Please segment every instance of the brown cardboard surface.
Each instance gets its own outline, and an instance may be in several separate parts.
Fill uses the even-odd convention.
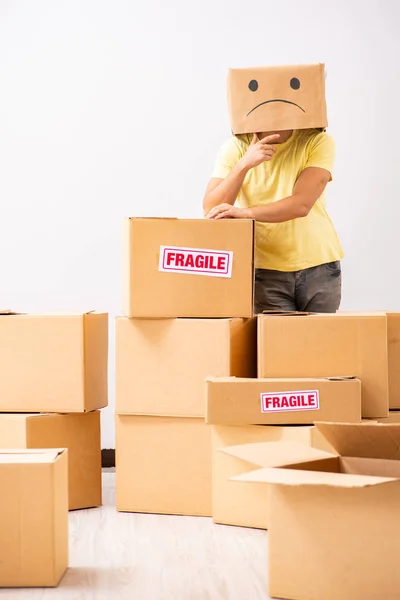
[[[343,456],[377,458],[396,460],[400,460],[400,425],[396,424],[391,424],[375,423],[374,422],[357,424],[343,423],[339,424],[331,423],[316,423],[316,427],[332,446],[338,454]]]
[[[211,431],[202,419],[116,415],[116,498],[117,510],[127,512],[135,512],[203,516],[211,516]]]
[[[377,419],[378,422],[385,423],[399,423],[400,425],[400,410],[390,410],[389,413],[388,417],[384,418]]]
[[[27,449],[68,447],[68,474],[69,510],[100,506],[102,502],[101,473],[100,411],[95,411],[90,413],[74,414],[0,414],[0,449],[22,448]]]
[[[126,316],[145,318],[184,317],[251,317],[253,309],[253,247],[254,225],[252,220],[213,220],[147,219],[131,218],[125,220],[124,231],[123,312]],[[189,267],[189,271],[177,272],[160,270],[160,255],[164,253],[164,248],[180,248],[175,253],[187,252],[200,257],[198,251],[212,251],[232,254],[228,261],[232,267],[231,275],[210,276],[211,269],[206,276],[202,267],[195,271]],[[172,260],[170,267],[178,268]]]
[[[124,317],[116,319],[116,408],[118,414],[131,414],[205,417],[205,378],[209,375],[232,375],[252,377],[256,375],[256,319],[171,319],[155,320],[130,319]]]
[[[400,408],[400,370],[398,366],[400,363],[400,313],[386,312],[387,322],[388,359],[389,398],[389,409],[393,409]],[[361,313],[348,313],[344,312],[338,314],[362,314],[367,316],[376,314],[367,312]]]
[[[238,134],[295,129],[318,128],[325,128],[327,124],[325,93],[324,64],[319,64],[310,65],[278,66],[230,69],[228,75],[228,99],[231,127],[234,134]]]
[[[342,422],[361,422],[361,382],[356,379],[303,378],[293,379],[288,378],[272,379],[226,378],[207,378],[207,405],[206,422],[213,424],[249,425],[296,424],[311,424],[316,420],[326,420]]]
[[[107,406],[108,314],[92,313],[82,314],[56,315],[0,315],[0,412],[51,412],[60,413],[89,411]]]
[[[362,416],[372,418],[385,417],[388,413],[388,385],[387,322],[386,313],[358,314],[348,314],[342,313],[333,315],[317,315],[299,316],[261,315],[258,319],[258,376],[263,378],[280,377],[327,377],[353,375],[362,381]]]
[[[66,450],[6,451],[0,450],[0,587],[51,587],[57,585],[68,567],[68,458]]]
[[[242,444],[253,444],[259,442],[270,442],[282,440],[291,440],[306,445],[310,445],[313,427],[305,426],[290,427],[270,426],[248,426],[212,425],[212,514],[214,523],[266,529],[268,528],[268,515],[266,509],[268,498],[268,486],[256,484],[252,485],[244,485],[240,482],[232,481],[232,477],[254,470],[255,465],[248,461],[229,452],[230,447]]]
[[[301,457],[296,446],[287,443],[261,444],[258,461],[270,466],[236,476],[234,480],[250,486],[267,484],[270,496],[269,513],[269,592],[272,597],[290,598],[301,600],[337,599],[352,600],[358,597],[369,600],[380,598],[396,599],[400,589],[397,561],[400,546],[400,521],[398,515],[400,495],[399,425],[376,423],[349,424],[321,423],[316,426],[338,450],[349,455],[335,455],[321,460],[311,449],[301,450]],[[294,463],[304,458],[304,463]],[[245,449],[241,447],[241,457]],[[251,450],[254,459],[254,446]]]
[[[400,572],[397,565],[400,547],[400,522],[398,516],[398,508],[400,501],[400,487],[397,483],[363,488],[351,488],[316,486],[300,486],[272,485],[270,495],[270,512],[272,516],[268,534],[269,552],[268,558],[269,592],[271,597],[301,600],[353,600],[357,599],[370,600],[383,599],[398,600],[400,587]]]
[[[388,341],[389,380],[389,408],[392,409],[400,408],[400,313],[387,313]]]

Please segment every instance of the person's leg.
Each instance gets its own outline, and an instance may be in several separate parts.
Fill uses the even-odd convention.
[[[331,263],[320,265],[297,273],[296,290],[296,300],[299,310],[308,312],[331,313],[335,313],[339,308],[341,300],[341,268],[340,261],[336,261]]]
[[[295,292],[295,273],[289,273],[271,270],[261,269],[256,269],[255,276],[255,292],[254,311],[256,314],[261,313],[266,310],[296,311],[296,307],[294,298]]]

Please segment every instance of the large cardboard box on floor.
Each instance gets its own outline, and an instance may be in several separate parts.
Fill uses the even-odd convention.
[[[350,314],[342,313],[333,315],[328,314],[308,315],[261,315],[258,319],[258,376],[262,378],[354,376],[361,380],[362,416],[368,418],[384,417],[388,415],[389,399],[387,329],[387,318],[385,313],[370,313]]]
[[[292,443],[252,444],[246,451],[252,453],[254,465],[262,457],[264,468],[238,476],[236,480],[244,481],[243,485],[268,483],[270,496],[269,511],[269,573],[269,593],[273,597],[297,600],[352,600],[359,598],[370,600],[381,598],[396,600],[400,595],[400,571],[397,566],[400,549],[400,521],[399,514],[400,492],[400,425],[375,423],[351,424],[320,423],[316,425],[336,450],[336,453],[326,453]],[[241,446],[242,453],[247,446]]]
[[[101,473],[100,411],[95,411],[90,413],[72,414],[0,414],[0,449],[19,449],[52,448],[64,447],[68,449],[68,470],[69,510],[100,506],[102,502]]]
[[[323,436],[317,432],[314,426],[250,426],[212,425],[211,429],[212,433],[212,516],[215,523],[264,529],[268,529],[268,514],[265,508],[268,502],[268,486],[256,484],[243,485],[241,482],[233,481],[232,477],[254,470],[254,464],[251,456],[240,455],[240,446],[244,445],[262,442],[293,441],[325,450],[332,449]]]
[[[99,313],[44,315],[15,314],[8,311],[0,311],[0,412],[51,412],[62,413],[91,411],[107,406],[108,328],[108,315]]]
[[[124,232],[123,310],[125,316],[147,318],[178,317],[251,317],[253,309],[253,247],[254,225],[252,220],[193,220],[142,218],[125,219]]]
[[[174,319],[152,320],[117,318],[116,323],[116,413],[121,414],[131,414],[204,417],[206,408],[205,403],[204,380],[209,375],[228,376],[232,375],[248,377],[255,376],[257,368],[256,361],[256,319]]]
[[[206,421],[211,424],[268,425],[310,424],[318,420],[326,420],[338,422],[361,422],[361,382],[354,378],[314,378],[258,379],[229,377],[231,378],[208,378],[206,382],[207,394],[207,406]]]
[[[67,450],[50,449],[46,450],[0,450],[0,587],[52,587],[57,585],[68,567],[68,461]]]
[[[211,431],[203,419],[121,415],[116,415],[116,502],[118,511],[201,516],[211,516]]]

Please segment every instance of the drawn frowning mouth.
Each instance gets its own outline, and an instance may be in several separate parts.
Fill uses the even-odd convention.
[[[273,100],[269,100],[262,102],[249,111],[246,116],[248,116],[255,110],[263,105],[270,103],[276,102],[280,102],[290,104],[295,106],[305,113],[305,111],[302,107],[295,103],[284,99],[271,99]]]

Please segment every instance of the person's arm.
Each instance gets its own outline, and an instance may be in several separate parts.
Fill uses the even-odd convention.
[[[307,216],[317,200],[322,194],[331,177],[330,172],[325,169],[317,167],[308,167],[302,171],[293,189],[292,195],[283,199],[264,206],[259,206],[247,209],[242,209],[231,206],[227,203],[219,205],[211,210],[208,217],[217,219],[226,218],[247,218],[262,222],[277,223],[291,220]]]
[[[240,189],[249,170],[265,161],[271,160],[276,150],[270,143],[279,139],[279,134],[268,136],[259,141],[255,133],[253,139],[247,151],[244,155],[231,169],[228,174],[224,179],[215,177],[209,181],[203,201],[204,216],[208,215],[213,208],[224,203],[232,206],[235,202],[238,196]]]

